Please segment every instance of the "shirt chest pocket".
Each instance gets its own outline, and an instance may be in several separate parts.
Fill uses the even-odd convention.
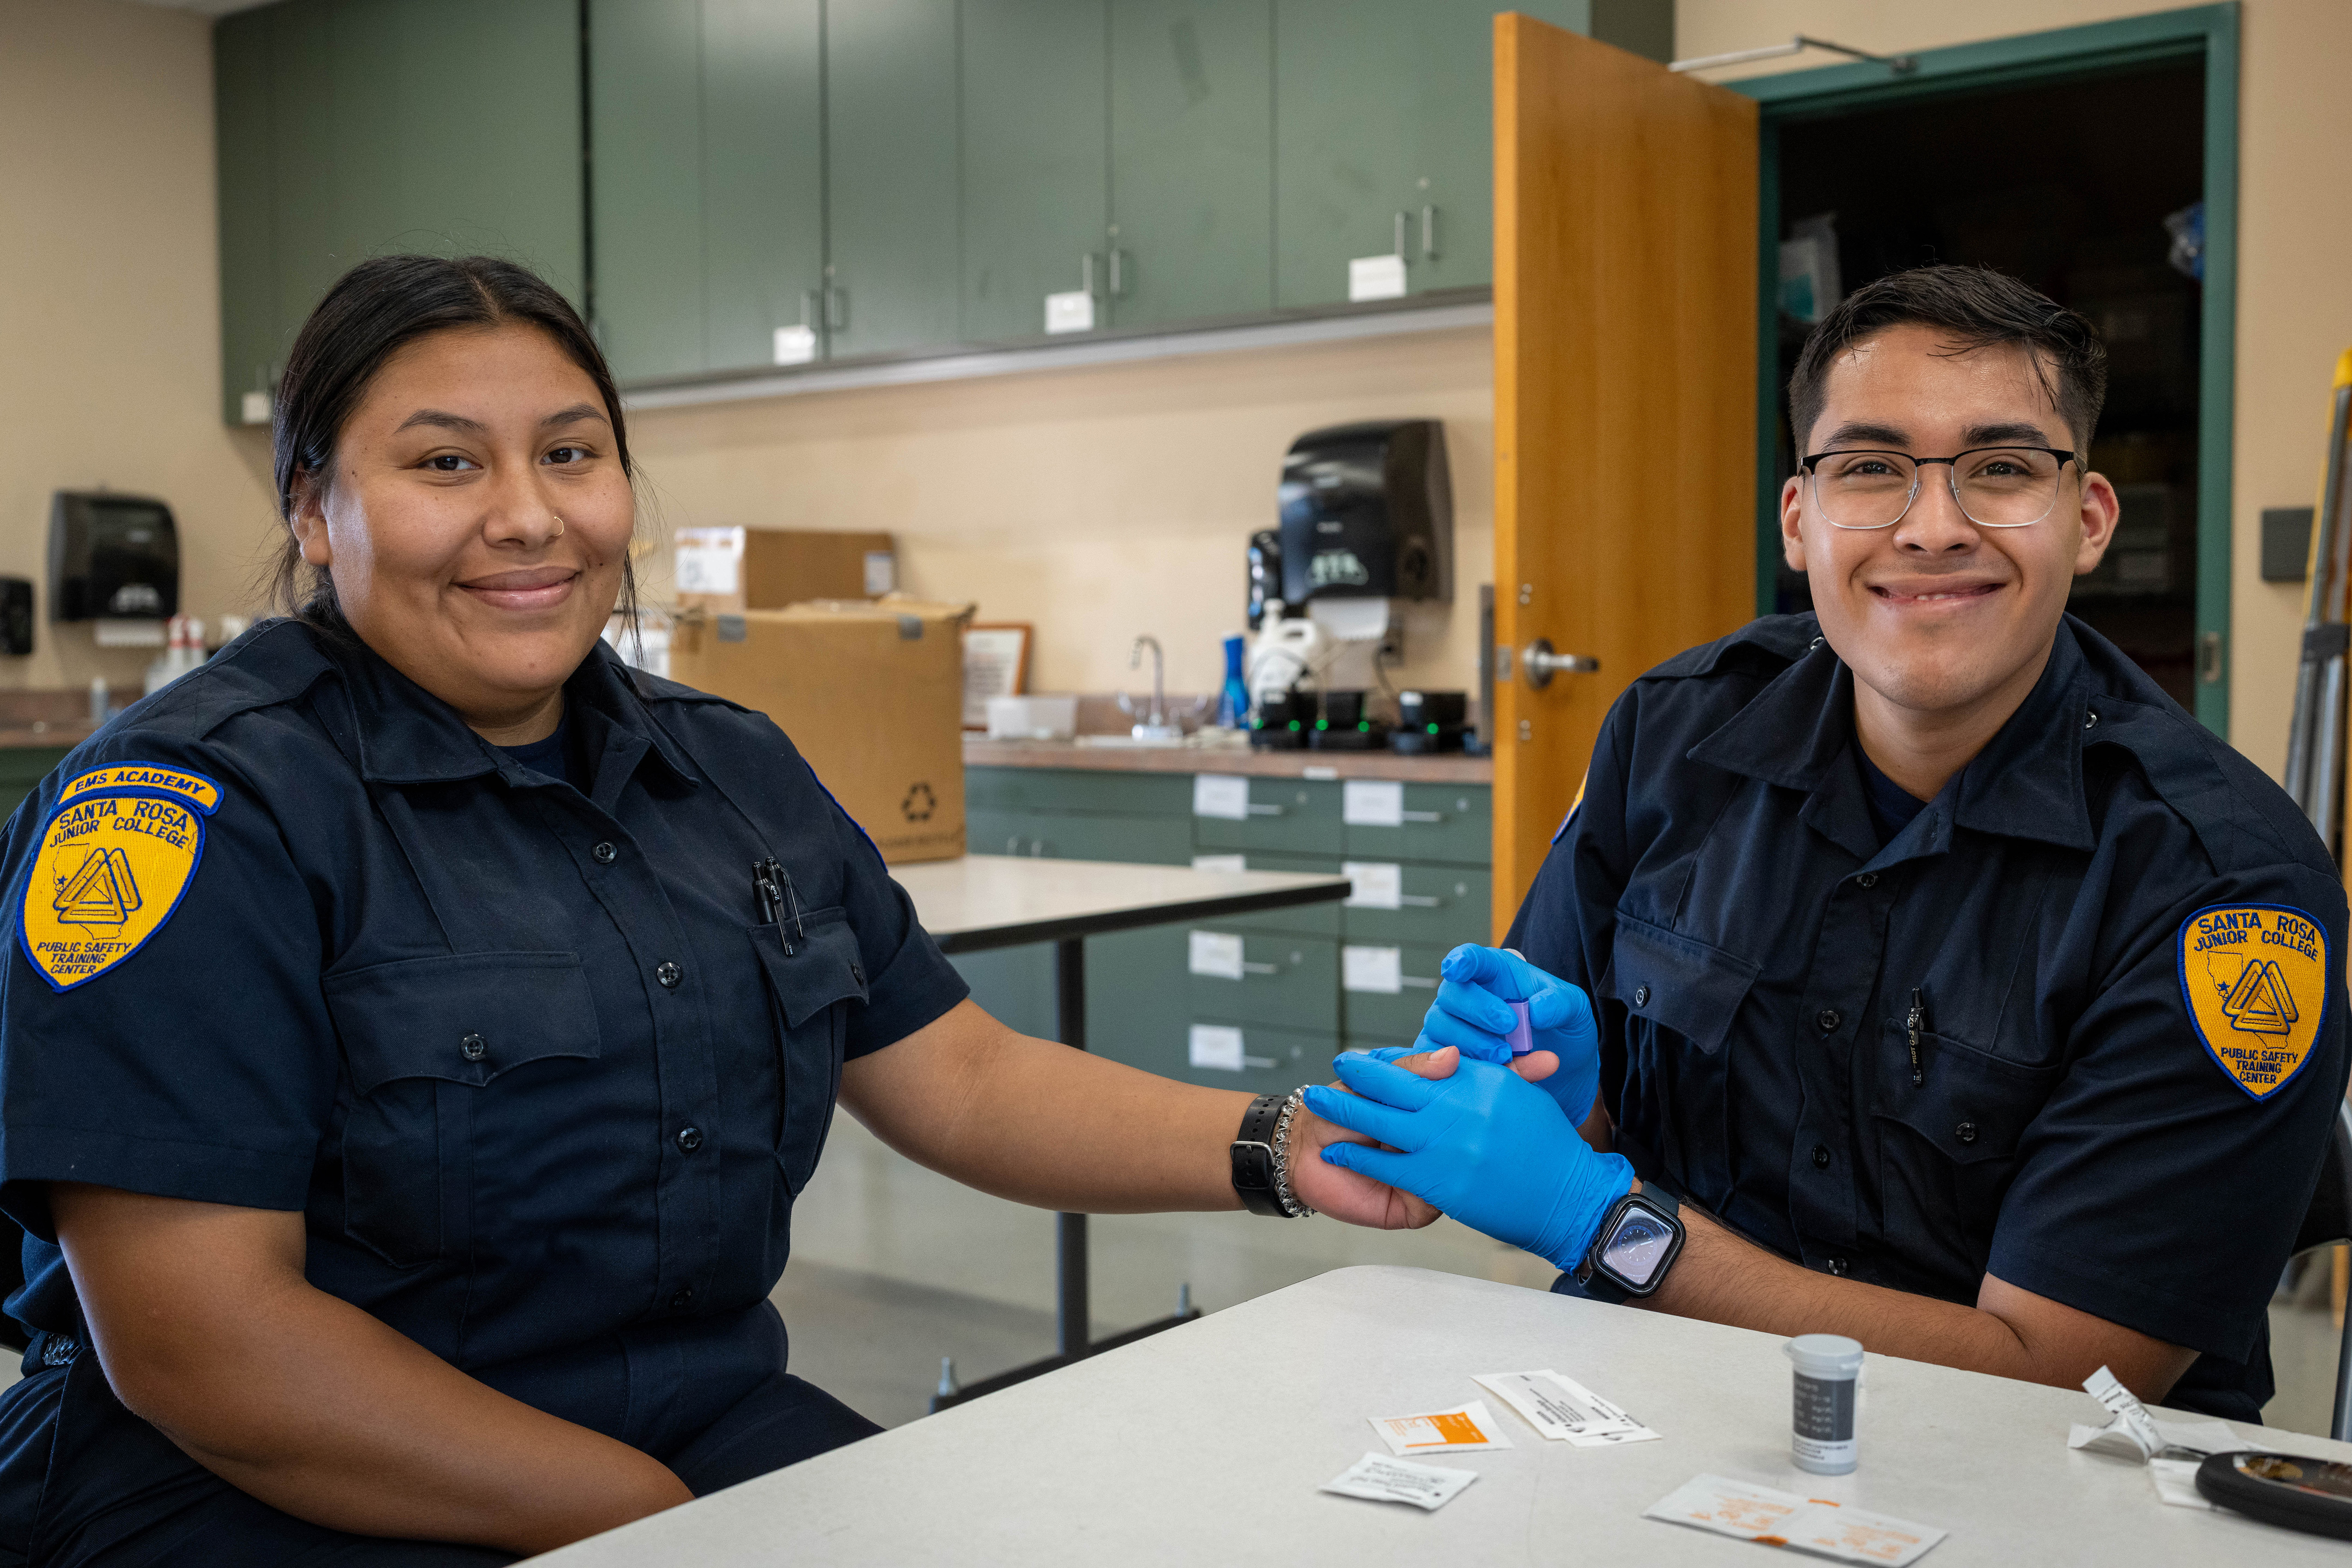
[[[827,1134],[839,1088],[845,1048],[847,1005],[867,999],[861,952],[841,910],[811,913],[805,923],[761,924],[747,928],[750,941],[766,980],[775,1032],[780,1101],[773,1151],[789,1192],[796,1197],[814,1171]]]
[[[525,1080],[599,1058],[601,1036],[587,977],[576,953],[525,952],[452,955],[376,965],[327,978],[324,994],[342,1047],[353,1093],[341,1138],[346,1233],[397,1266],[414,1267],[441,1256],[465,1225],[463,1171],[475,1121]]]
[[[1626,1009],[1626,1075],[1617,1119],[1628,1146],[1650,1155],[1660,1167],[1649,1173],[1675,1179],[1702,1201],[1721,1202],[1730,1184],[1727,1044],[1732,1025],[1759,971],[1754,962],[1619,911],[1607,991]]]
[[[1944,1261],[1956,1279],[1979,1273],[1988,1256],[2002,1198],[2016,1172],[2021,1141],[2054,1088],[2063,1065],[2034,1066],[2011,1062],[1924,1028],[1917,1036],[1916,1081],[1910,1033],[1902,1021],[1888,1018],[1882,1029],[1877,1105],[1882,1228],[1890,1235],[1949,1238],[1951,1256]]]

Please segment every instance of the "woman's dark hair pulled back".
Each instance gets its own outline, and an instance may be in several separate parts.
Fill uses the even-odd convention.
[[[306,563],[290,526],[305,486],[327,482],[341,433],[374,377],[393,355],[410,342],[439,331],[527,324],[544,331],[593,382],[604,405],[623,472],[634,479],[621,403],[608,367],[586,326],[568,301],[537,275],[511,261],[479,256],[451,258],[403,254],[373,258],[356,265],[331,287],[298,333],[278,388],[274,424],[274,479],[280,520],[289,529],[268,571],[268,585],[277,607],[315,625],[336,630],[343,624],[329,574]],[[632,624],[637,608],[633,565],[625,556],[618,611]]]

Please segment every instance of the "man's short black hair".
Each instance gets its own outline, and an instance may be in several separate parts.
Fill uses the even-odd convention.
[[[1956,354],[2009,343],[2027,348],[2041,383],[2071,431],[2074,448],[2086,455],[2104,400],[2107,376],[2107,352],[2088,320],[2012,278],[1986,268],[1933,264],[1882,277],[1850,294],[1822,319],[1803,346],[1789,384],[1792,435],[1800,458],[1824,405],[1827,374],[1836,359],[1857,343],[1888,327],[1916,322],[1941,331]]]

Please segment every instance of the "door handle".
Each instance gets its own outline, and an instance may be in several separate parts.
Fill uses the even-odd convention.
[[[1597,672],[1601,667],[1597,659],[1579,655],[1556,653],[1548,638],[1537,638],[1520,651],[1518,658],[1527,685],[1538,690],[1548,686],[1556,672]]]
[[[1439,255],[1436,237],[1437,229],[1437,207],[1433,205],[1424,205],[1421,210],[1421,247],[1423,258],[1426,260],[1435,260]]]
[[[1097,296],[1097,292],[1095,279],[1095,254],[1090,251],[1082,254],[1081,264],[1082,291],[1090,296]]]
[[[1242,963],[1241,967],[1244,974],[1280,974],[1281,965],[1245,962]]]
[[[1250,816],[1278,816],[1284,815],[1285,808],[1278,805],[1252,803],[1247,805],[1246,810]]]
[[[1401,986],[1435,990],[1440,984],[1440,979],[1433,977],[1428,978],[1405,975],[1400,977]]]
[[[829,332],[845,330],[847,323],[847,290],[827,286],[824,290],[824,324]]]
[[[1108,252],[1108,292],[1113,299],[1123,298],[1126,292],[1123,279],[1123,249],[1114,246]]]
[[[1401,906],[1417,908],[1438,908],[1443,906],[1444,900],[1441,897],[1435,896],[1400,895],[1399,901]]]
[[[1020,852],[1020,839],[1018,835],[1008,836],[1005,852],[1006,856],[1017,856]]]
[[[1436,824],[1444,821],[1444,814],[1436,812],[1412,811],[1408,810],[1401,813],[1402,822],[1412,823]]]
[[[1398,210],[1393,216],[1393,254],[1402,260],[1406,255],[1406,232],[1408,215],[1404,210]]]

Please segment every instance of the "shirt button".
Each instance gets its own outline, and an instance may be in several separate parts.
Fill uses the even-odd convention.
[[[611,842],[600,842],[594,846],[592,851],[593,858],[599,863],[608,865],[614,862],[617,856],[617,850]]]
[[[1978,1129],[1972,1121],[1961,1121],[1955,1129],[1955,1136],[1962,1144],[1971,1144],[1977,1140]]]
[[[1826,1260],[1827,1270],[1832,1277],[1843,1277],[1847,1274],[1849,1268],[1848,1260],[1840,1257],[1832,1257]]]
[[[2095,728],[2099,721],[2099,716],[2095,710],[2086,713],[2084,726],[2085,730]]]
[[[698,1127],[688,1126],[680,1130],[676,1136],[675,1142],[681,1151],[690,1153],[700,1147],[705,1138]]]
[[[1878,878],[1878,873],[1864,872],[1858,875],[1854,879],[1857,886],[1865,889],[1874,887]]]
[[[1646,1005],[1650,998],[1650,989],[1645,985],[1636,987],[1633,996],[1634,1005],[1638,1007]]]
[[[478,1062],[483,1059],[487,1053],[487,1043],[478,1033],[469,1033],[463,1037],[460,1044],[461,1056],[468,1062]]]
[[[1826,1169],[1831,1163],[1830,1151],[1823,1145],[1816,1144],[1811,1152],[1811,1161],[1817,1169]]]
[[[689,1306],[693,1299],[692,1287],[687,1286],[677,1290],[671,1299],[670,1305],[675,1310],[684,1310]]]
[[[850,974],[854,982],[862,985],[866,984],[866,977],[861,966],[854,962],[849,968]]]
[[[1842,1021],[1842,1016],[1836,1009],[1824,1009],[1817,1016],[1817,1025],[1824,1033],[1836,1031]]]
[[[665,962],[656,966],[656,976],[660,984],[666,988],[674,989],[682,982],[682,970],[676,963]]]

